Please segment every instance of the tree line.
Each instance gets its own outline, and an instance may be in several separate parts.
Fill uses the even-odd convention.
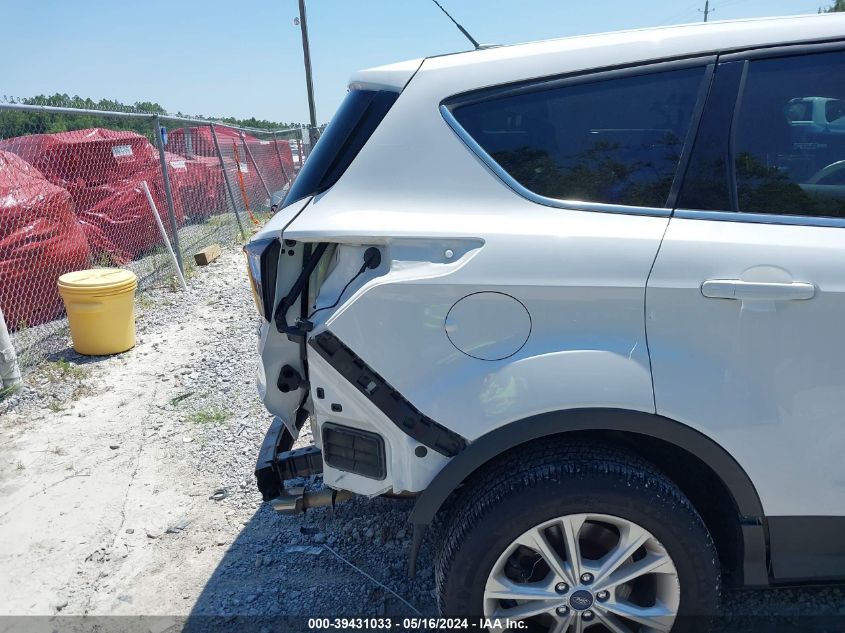
[[[845,12],[845,0],[836,0],[833,4],[826,8],[820,8],[819,13]]]
[[[0,110],[0,138],[9,138],[28,134],[55,133],[97,127],[119,130],[133,131],[152,139],[152,128],[149,120],[132,118],[114,118],[97,115],[96,110],[105,110],[131,113],[170,114],[159,103],[139,101],[129,105],[115,100],[105,99],[96,100],[57,93],[49,96],[43,95],[21,99],[3,98],[0,102],[72,108],[95,111],[83,114],[34,112]],[[200,115],[187,115],[177,111],[174,116],[222,122],[232,125],[271,130],[298,128],[304,124],[278,122],[255,118],[241,119],[233,117],[211,117]]]

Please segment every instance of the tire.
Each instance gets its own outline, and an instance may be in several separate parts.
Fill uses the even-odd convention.
[[[623,449],[581,441],[548,440],[527,445],[513,454],[487,465],[464,487],[444,518],[443,543],[434,563],[440,614],[449,617],[490,617],[488,606],[507,608],[512,602],[491,600],[485,590],[492,573],[513,574],[514,565],[507,563],[529,556],[530,573],[537,574],[536,550],[519,548],[503,566],[502,560],[517,539],[548,522],[579,521],[578,516],[591,516],[579,533],[585,547],[591,545],[583,537],[586,533],[600,541],[617,538],[619,551],[624,551],[622,534],[638,534],[624,527],[629,522],[649,533],[648,546],[669,557],[673,566],[674,575],[638,581],[669,591],[676,607],[675,629],[694,627],[677,625],[705,619],[687,617],[716,614],[720,589],[720,567],[714,543],[701,517],[678,487],[649,462]],[[529,619],[529,630],[582,630],[583,623],[574,622],[570,629],[558,619],[547,628],[546,614]],[[632,565],[651,553],[641,548],[623,564]],[[553,527],[540,532],[549,540],[564,533]],[[614,604],[622,591],[641,591],[623,586],[612,595]],[[599,613],[598,594],[594,595],[592,618]],[[631,631],[638,631],[639,624],[622,619]],[[617,523],[607,523],[597,515],[605,515]],[[583,611],[572,611],[572,616],[586,617]],[[615,619],[617,615],[601,610],[604,615]],[[586,555],[584,565],[594,564]],[[564,545],[558,545],[566,560]]]

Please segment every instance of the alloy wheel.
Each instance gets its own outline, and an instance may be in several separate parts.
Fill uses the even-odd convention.
[[[580,633],[588,628],[593,633],[654,633],[670,631],[677,615],[680,601],[680,588],[677,571],[671,558],[661,543],[646,529],[626,519],[602,514],[573,514],[546,521],[524,532],[506,548],[491,570],[484,591],[484,617],[524,621],[527,632]]]

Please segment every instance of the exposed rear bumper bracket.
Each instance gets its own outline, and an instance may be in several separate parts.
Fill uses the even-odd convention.
[[[315,446],[310,446],[290,451],[294,437],[281,419],[276,416],[271,424],[260,449],[255,470],[257,485],[265,502],[279,497],[283,493],[285,480],[322,473],[323,469],[322,455],[320,449]]]

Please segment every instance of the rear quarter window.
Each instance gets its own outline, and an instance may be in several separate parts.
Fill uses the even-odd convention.
[[[339,179],[377,128],[399,96],[398,92],[379,90],[351,90],[347,95],[312,151],[290,189],[283,203],[286,205],[326,190]]]
[[[502,169],[527,190],[547,198],[642,207],[665,207],[696,105],[705,70],[704,66],[637,75],[527,92],[453,107],[450,111],[460,125]]]

